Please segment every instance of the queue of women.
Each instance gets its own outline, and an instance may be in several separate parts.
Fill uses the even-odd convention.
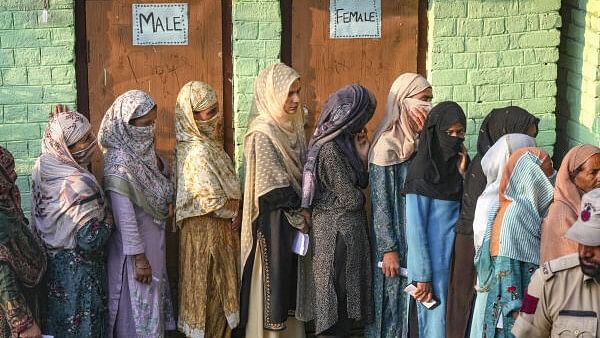
[[[307,322],[313,322],[317,336],[348,337],[352,328],[363,327],[366,337],[508,337],[529,280],[540,263],[577,251],[577,245],[562,236],[575,220],[582,194],[600,186],[600,148],[590,145],[575,146],[565,157],[556,176],[549,155],[535,144],[539,119],[517,106],[494,109],[482,122],[475,158],[470,162],[463,143],[468,122],[462,108],[452,101],[431,106],[432,86],[419,74],[403,74],[393,83],[385,107],[385,114],[370,142],[365,128],[378,104],[371,91],[355,83],[333,92],[324,104],[311,140],[305,143],[303,114],[300,105],[301,77],[295,70],[281,63],[265,68],[256,79],[251,121],[244,139],[244,175],[241,183],[222,144],[223,115],[212,87],[196,80],[182,86],[175,105],[176,157],[173,170],[155,151],[154,136],[158,107],[147,93],[135,89],[120,95],[106,112],[96,139],[85,116],[58,105],[51,114],[31,180],[32,212],[29,218],[22,212],[13,156],[0,147],[0,337],[41,337],[42,333],[56,337],[163,337],[166,331],[177,329],[188,337],[305,337]],[[165,259],[165,233],[169,217],[174,217],[180,235],[179,309],[175,318]],[[104,162],[102,187],[87,168],[98,143]],[[369,227],[364,189],[370,187],[373,218]],[[293,246],[308,233],[308,250],[299,255]],[[412,296],[403,290],[412,283]]]

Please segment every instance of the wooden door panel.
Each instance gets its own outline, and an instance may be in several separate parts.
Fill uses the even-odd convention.
[[[301,74],[303,102],[310,108],[308,134],[311,134],[323,104],[329,94],[347,84],[360,83],[373,91],[379,103],[374,117],[368,125],[368,129],[372,133],[383,115],[389,90],[396,77],[405,72],[417,72],[418,60],[419,22],[419,0],[388,1],[382,0],[382,37],[378,39],[329,39],[329,2],[320,0],[293,0],[291,18],[291,54],[292,66]]]
[[[171,160],[175,143],[173,115],[177,95],[182,85],[192,80],[199,80],[211,84],[217,92],[221,110],[223,106],[222,11],[221,1],[196,1],[188,3],[188,20],[189,26],[188,45],[148,46],[132,46],[132,4],[140,1],[122,0],[86,0],[86,19],[88,46],[88,76],[90,119],[95,131],[97,131],[104,114],[117,96],[130,89],[141,89],[149,93],[157,103],[158,111],[156,142],[159,153]],[[94,172],[101,173],[100,156],[93,163]],[[154,0],[143,3],[163,3],[176,1]],[[226,111],[227,119],[231,119],[231,111]],[[231,128],[227,128],[226,132],[232,134]]]

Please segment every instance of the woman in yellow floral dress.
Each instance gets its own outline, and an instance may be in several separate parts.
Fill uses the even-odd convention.
[[[175,214],[177,226],[181,229],[180,240],[180,305],[178,329],[189,337],[229,337],[233,328],[239,324],[239,305],[237,259],[239,252],[238,228],[240,223],[238,213],[241,196],[239,181],[235,173],[232,160],[223,149],[223,115],[218,109],[216,93],[211,86],[201,82],[193,81],[184,85],[178,95],[175,113],[176,139],[176,178],[177,194]]]

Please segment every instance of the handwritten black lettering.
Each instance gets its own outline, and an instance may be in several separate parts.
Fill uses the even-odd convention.
[[[139,17],[140,21],[140,33],[143,34],[143,25],[144,27],[143,21],[145,21],[147,25],[151,20],[152,24],[152,27],[154,27],[154,15],[151,11],[151,14],[150,12],[147,18],[143,13],[140,13]]]

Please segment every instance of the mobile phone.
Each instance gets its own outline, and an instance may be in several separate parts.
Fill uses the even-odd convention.
[[[429,302],[421,302],[422,305],[429,310],[431,310],[437,307],[440,303],[437,297],[433,296],[431,301]],[[417,289],[415,283],[410,283],[403,291],[409,294],[414,298],[414,294]]]

